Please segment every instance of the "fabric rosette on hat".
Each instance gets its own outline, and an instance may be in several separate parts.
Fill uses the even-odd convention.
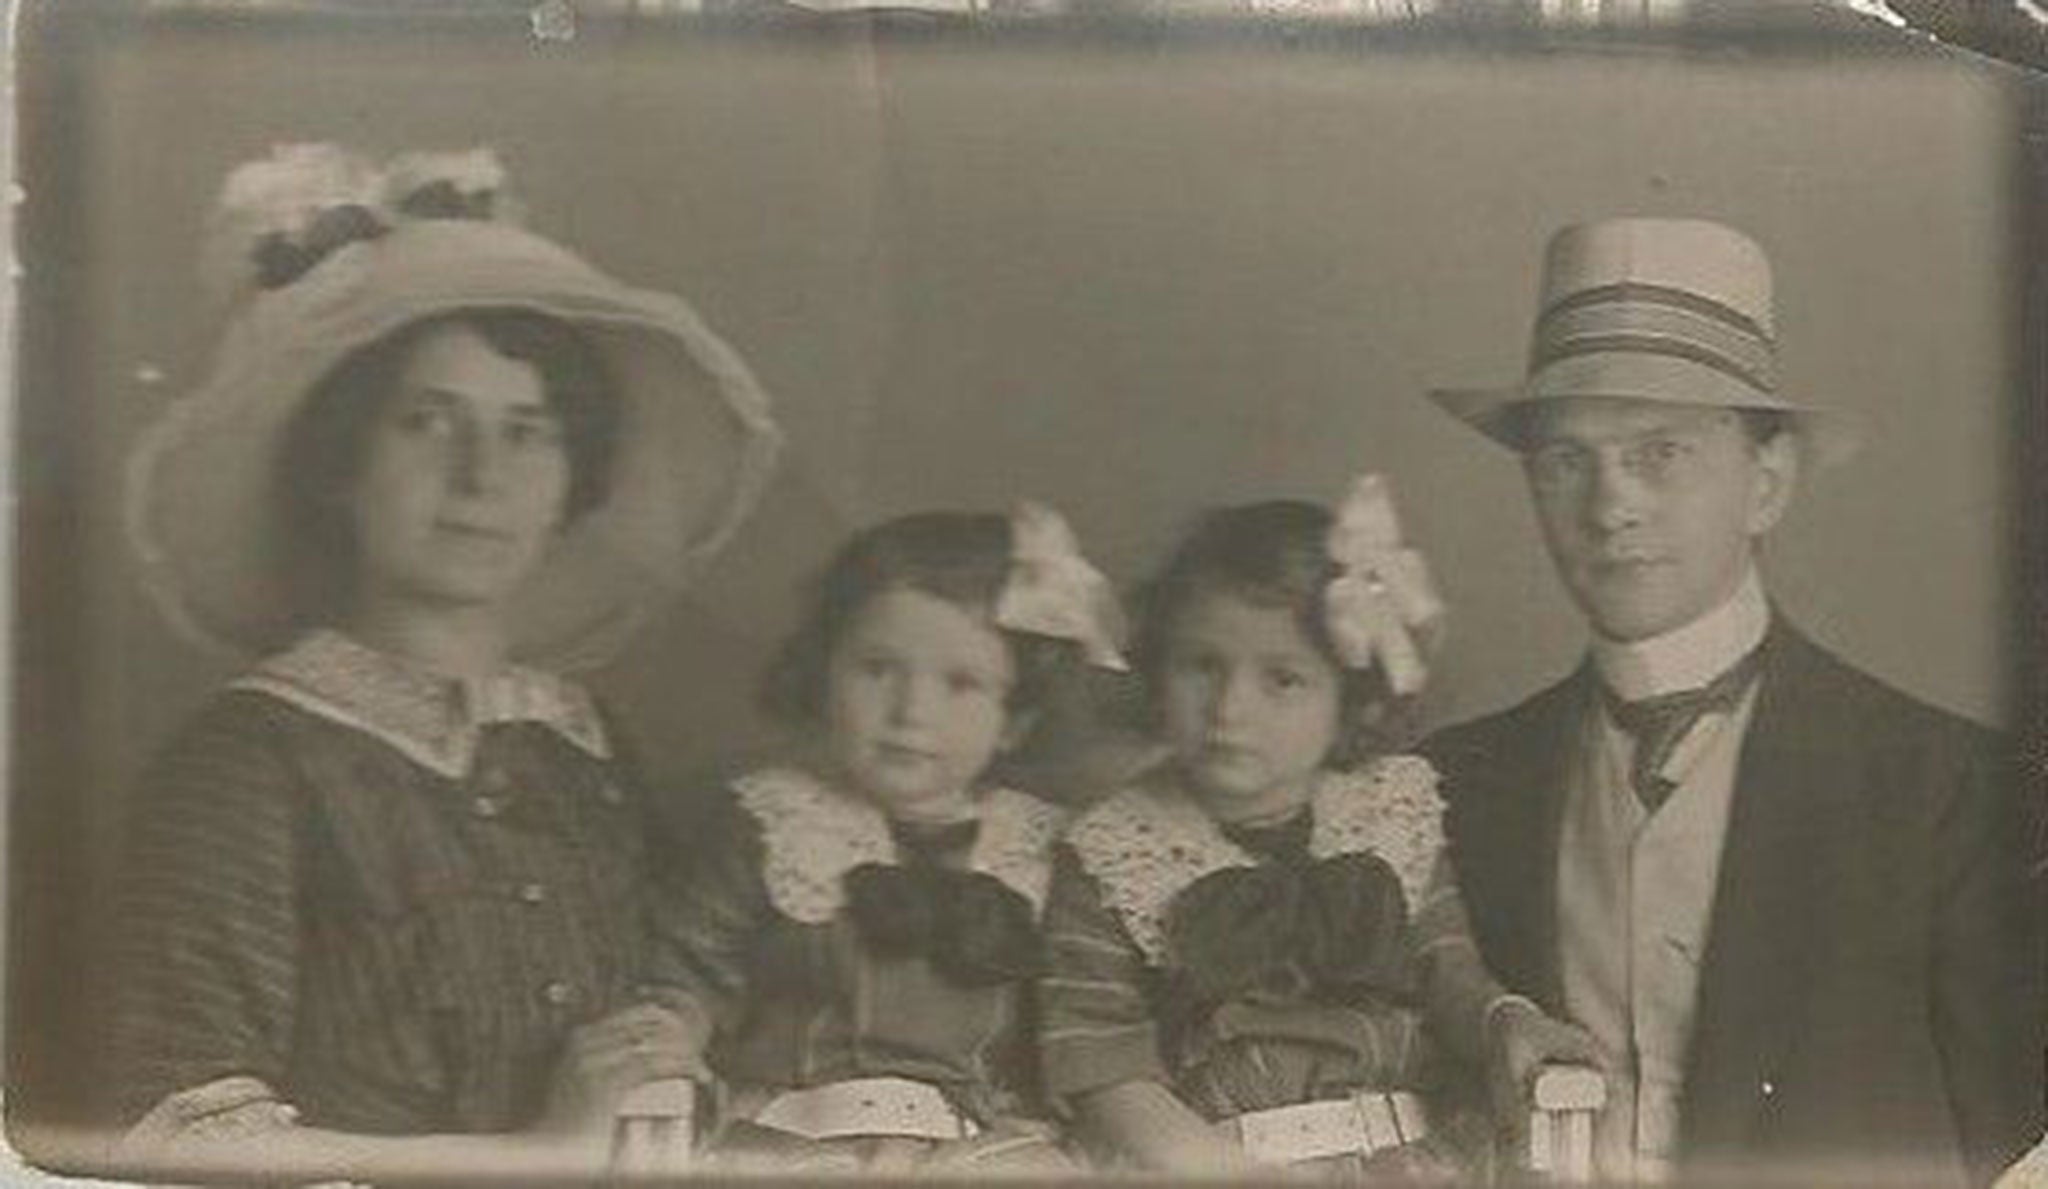
[[[228,321],[208,378],[150,427],[129,464],[127,522],[149,589],[174,623],[189,636],[247,655],[278,648],[299,628],[279,493],[295,478],[278,470],[280,443],[312,390],[350,355],[416,322],[465,312],[515,310],[547,315],[576,329],[595,350],[618,397],[620,421],[605,500],[572,521],[514,607],[514,642],[520,658],[571,669],[599,663],[728,539],[759,497],[781,444],[766,395],[738,353],[677,296],[628,286],[515,222],[502,169],[490,151],[402,156],[379,168],[333,145],[286,146],[231,173],[218,202],[203,264],[216,296],[228,302]]]

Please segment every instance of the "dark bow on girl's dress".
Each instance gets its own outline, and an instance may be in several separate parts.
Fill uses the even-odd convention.
[[[1279,825],[1255,828],[1224,827],[1231,839],[1262,860],[1257,866],[1221,870],[1198,879],[1177,897],[1166,921],[1167,944],[1190,998],[1211,1004],[1262,990],[1336,1000],[1363,991],[1403,999],[1415,993],[1414,959],[1406,899],[1397,875],[1382,858],[1366,852],[1315,859],[1308,849],[1312,817],[1304,812]]]
[[[971,821],[924,830],[893,823],[901,860],[900,864],[862,864],[845,876],[849,912],[863,939],[882,957],[924,956],[944,976],[965,986],[992,985],[1034,977],[1042,968],[1042,946],[1031,902],[990,875],[951,865],[971,850],[980,823]]]

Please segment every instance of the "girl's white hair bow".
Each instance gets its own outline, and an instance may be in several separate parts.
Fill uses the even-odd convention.
[[[1355,478],[1337,513],[1326,547],[1339,572],[1325,591],[1326,626],[1340,659],[1349,668],[1379,667],[1396,696],[1418,693],[1429,676],[1418,635],[1437,632],[1445,613],[1421,553],[1404,545],[1388,484],[1375,473]]]
[[[994,610],[994,620],[1002,628],[1078,642],[1089,664],[1118,671],[1128,670],[1120,648],[1125,625],[1114,590],[1107,578],[1081,555],[1074,533],[1059,513],[1046,505],[1026,501],[1013,510],[1010,571]]]

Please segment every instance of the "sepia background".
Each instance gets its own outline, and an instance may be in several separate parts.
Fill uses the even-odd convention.
[[[520,22],[331,22],[317,27],[136,20],[58,46],[29,135],[29,306],[23,380],[24,714],[17,770],[9,999],[15,1116],[89,1120],[100,1105],[93,1021],[105,994],[106,894],[137,766],[234,666],[173,636],[141,592],[119,525],[122,467],[140,429],[202,376],[219,322],[196,296],[199,228],[225,171],[283,141],[334,139],[375,152],[490,144],[504,157],[533,225],[634,284],[679,291],[747,357],[773,396],[792,447],[764,507],[718,564],[623,660],[590,676],[638,732],[663,791],[687,803],[708,770],[777,741],[751,705],[759,665],[793,616],[800,584],[852,527],[916,507],[1001,507],[1024,495],[1056,503],[1113,578],[1137,580],[1201,508],[1276,494],[1332,500],[1359,470],[1389,475],[1411,534],[1431,555],[1455,621],[1425,711],[1437,723],[1505,705],[1574,664],[1583,632],[1551,575],[1512,457],[1433,410],[1426,387],[1513,382],[1522,368],[1543,241],[1559,224],[1625,213],[1706,216],[1761,240],[1777,266],[1784,378],[1791,397],[1856,410],[1869,440],[1851,465],[1814,475],[1768,550],[1768,580],[1782,606],[1822,641],[1917,695],[1989,722],[2007,719],[2009,430],[2019,375],[2015,86],[1996,69],[1940,52],[1851,46],[1827,58],[1749,43],[1548,41],[1533,49],[1485,40],[1210,34],[949,36],[903,31],[582,27],[573,41],[535,42]]]

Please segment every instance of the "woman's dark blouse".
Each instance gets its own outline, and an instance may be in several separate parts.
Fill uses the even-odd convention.
[[[137,802],[125,902],[128,943],[118,1023],[119,1085],[130,1118],[175,1093],[236,1073],[262,1078],[311,1125],[368,1133],[483,1132],[522,1128],[539,1112],[568,1029],[635,1001],[646,907],[643,810],[620,764],[538,721],[498,721],[474,729],[472,761],[456,776],[421,763],[389,740],[260,690],[229,688],[205,707],[147,773]]]

